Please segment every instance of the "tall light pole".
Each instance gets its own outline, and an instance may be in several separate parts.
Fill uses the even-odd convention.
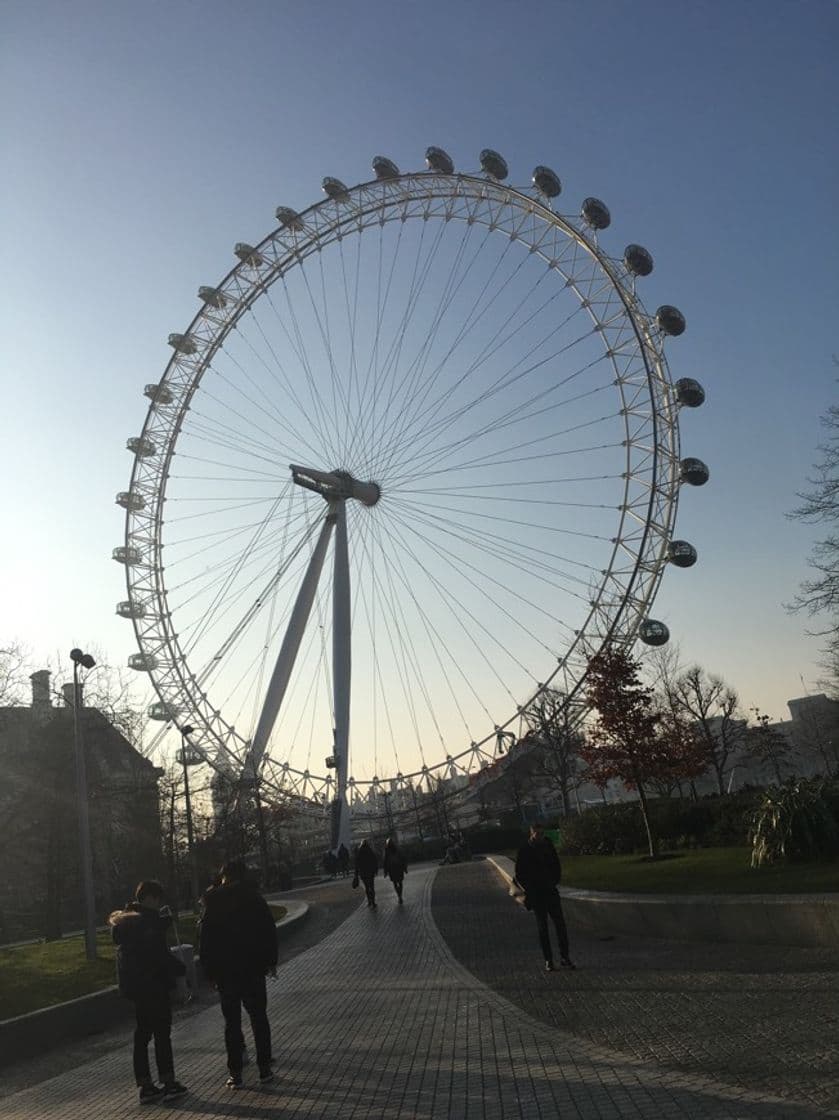
[[[193,726],[185,726],[180,729],[182,738],[181,759],[184,774],[188,849],[191,877],[191,886],[193,910],[197,910],[199,898],[198,874],[195,856],[193,825],[188,774],[188,766],[196,761],[192,754],[188,738],[194,731]]]
[[[75,647],[69,655],[73,663],[74,704],[74,744],[76,769],[80,854],[80,868],[84,899],[85,919],[84,935],[86,956],[90,962],[97,958],[96,936],[96,917],[89,815],[88,793],[85,755],[81,719],[82,699],[79,668],[91,669],[96,665],[94,657]]]

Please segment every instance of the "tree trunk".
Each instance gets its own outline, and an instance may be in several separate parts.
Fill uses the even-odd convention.
[[[648,839],[649,854],[651,859],[657,858],[657,841],[654,837],[649,816],[649,812],[646,794],[642,783],[638,781],[636,783],[639,795],[639,799],[644,823]]]

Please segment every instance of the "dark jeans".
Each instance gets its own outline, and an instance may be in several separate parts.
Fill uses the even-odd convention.
[[[548,892],[541,892],[530,896],[531,907],[535,916],[540,944],[546,961],[553,961],[553,956],[549,934],[548,917],[552,918],[556,931],[561,958],[569,957],[569,948],[567,930],[561,906],[559,893],[555,889]]]
[[[159,1081],[168,1082],[174,1081],[174,1066],[170,1035],[172,1021],[169,994],[165,989],[151,988],[135,1000],[136,1024],[133,1049],[133,1067],[136,1084],[140,1086],[151,1081],[148,1053],[149,1042],[154,1039],[155,1057]]]
[[[228,1069],[231,1075],[238,1076],[242,1074],[244,1043],[241,1020],[243,1005],[249,1017],[253,1033],[258,1068],[262,1071],[269,1068],[271,1059],[271,1033],[266,1011],[267,1005],[266,981],[264,975],[258,974],[235,979],[228,979],[218,985],[221,1007],[225,1022],[225,1039]]]
[[[363,883],[367,899],[368,905],[372,905],[375,904],[375,877],[373,876],[368,877],[360,876],[362,883]]]
[[[395,890],[398,898],[401,899],[403,890],[403,877],[394,877],[392,874],[391,880]]]

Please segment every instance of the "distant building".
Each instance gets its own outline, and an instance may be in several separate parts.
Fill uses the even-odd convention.
[[[0,942],[31,936],[55,936],[83,925],[74,740],[73,685],[65,685],[60,706],[53,706],[48,670],[32,673],[32,706],[0,707],[0,851],[4,860],[0,877]],[[159,876],[162,868],[157,780],[162,772],[138,752],[98,709],[82,707],[80,715],[86,762],[97,918],[103,922],[110,909],[125,902],[140,878]]]

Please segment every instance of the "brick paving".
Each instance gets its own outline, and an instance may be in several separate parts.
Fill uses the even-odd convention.
[[[432,912],[433,869],[412,869],[406,883],[406,906],[398,907],[389,884],[379,879],[379,909],[371,912],[352,897],[350,916],[321,941],[286,961],[268,992],[278,1079],[273,1087],[257,1088],[253,1066],[245,1092],[225,1090],[221,1015],[214,1007],[177,1022],[173,1035],[178,1074],[192,1092],[172,1108],[197,1120],[224,1117],[290,1120],[323,1118],[401,1120],[489,1120],[554,1118],[676,1120],[683,1118],[802,1120],[830,1114],[803,1101],[784,1100],[748,1085],[715,1080],[708,1069],[682,1072],[667,1067],[668,1055],[640,1057],[629,1048],[611,1048],[546,1021],[512,993],[499,991],[501,977],[484,982],[477,967],[465,968],[464,929],[494,957],[497,940],[519,916],[487,864],[441,869]],[[0,1116],[13,1120],[113,1120],[140,1112],[131,1082],[128,1046],[87,1061],[0,1100]],[[510,969],[528,971],[533,960],[524,937],[510,947]],[[512,987],[518,992],[548,981],[567,982],[567,975],[541,976],[537,969],[533,979]]]
[[[826,1110],[839,1109],[839,951],[616,937],[596,938],[568,929],[577,972],[544,973],[533,917],[509,896],[500,875],[485,862],[442,868],[434,885],[432,910],[436,923],[458,961],[484,983],[541,1022],[601,1046],[682,1074],[715,1077],[751,1090],[767,1091]],[[465,923],[461,917],[467,912],[476,919]]]

